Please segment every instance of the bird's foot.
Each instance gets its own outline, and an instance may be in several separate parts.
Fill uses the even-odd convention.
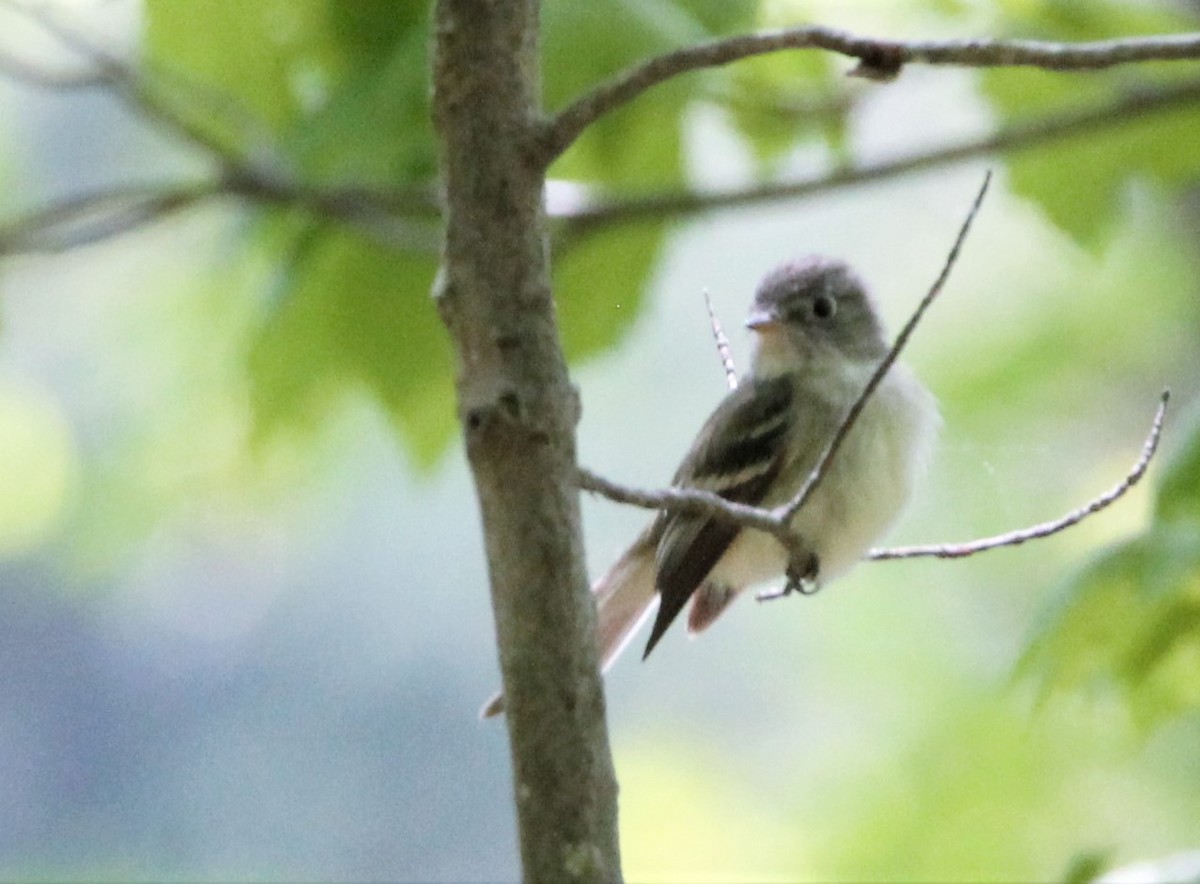
[[[764,591],[755,596],[759,602],[775,600],[796,593],[807,596],[815,594],[820,588],[819,579],[819,561],[817,555],[809,553],[797,560],[793,558],[786,571],[786,581],[782,587]]]

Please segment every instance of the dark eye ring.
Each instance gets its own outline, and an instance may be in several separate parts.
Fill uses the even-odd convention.
[[[812,314],[818,319],[823,320],[827,320],[831,318],[835,315],[837,307],[836,301],[831,297],[824,295],[820,295],[815,298],[812,303]]]

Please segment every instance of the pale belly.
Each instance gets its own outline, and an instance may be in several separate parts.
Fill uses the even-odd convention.
[[[909,498],[914,478],[924,469],[937,421],[931,399],[921,387],[914,390],[923,401],[913,402],[914,389],[901,376],[880,386],[831,464],[830,470],[792,524],[813,549],[819,560],[818,585],[826,584],[852,567],[894,522]],[[710,574],[707,582],[740,589],[781,578],[787,565],[785,551],[773,537],[758,531],[743,530]],[[776,506],[784,500],[765,500],[765,506]]]

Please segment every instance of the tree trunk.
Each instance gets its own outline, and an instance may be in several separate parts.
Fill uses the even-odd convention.
[[[538,0],[439,0],[436,10],[433,85],[434,120],[440,140],[446,219],[443,267],[436,296],[458,353],[458,408],[481,511],[505,694],[523,868],[527,882],[619,881],[615,781],[605,725],[603,695],[597,664],[594,607],[587,586],[580,527],[574,437],[578,405],[559,342],[550,287],[543,207],[544,170],[531,156],[540,107],[537,40]]]

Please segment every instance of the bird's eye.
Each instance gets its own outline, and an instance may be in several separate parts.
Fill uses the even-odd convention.
[[[812,313],[817,319],[824,320],[832,318],[836,312],[836,301],[831,297],[822,295],[815,298],[812,303]]]

